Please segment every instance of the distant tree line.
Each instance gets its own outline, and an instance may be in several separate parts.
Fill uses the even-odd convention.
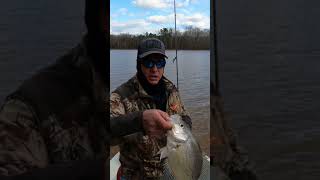
[[[175,31],[171,28],[163,28],[158,31],[158,33],[156,34],[146,32],[145,34],[135,35],[128,34],[110,35],[110,45],[111,49],[136,49],[140,41],[148,37],[154,37],[159,39],[163,41],[167,49],[175,49]],[[208,50],[210,47],[210,43],[209,39],[210,31],[207,29],[202,30],[195,27],[190,26],[186,27],[185,31],[181,32],[182,31],[177,31],[177,45],[178,49],[191,50]]]

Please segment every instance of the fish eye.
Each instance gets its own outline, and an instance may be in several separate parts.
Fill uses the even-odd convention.
[[[183,127],[183,124],[179,125],[182,127]]]

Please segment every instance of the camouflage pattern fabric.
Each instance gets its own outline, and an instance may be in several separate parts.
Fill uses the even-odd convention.
[[[0,116],[0,137],[1,141],[0,146],[0,174],[5,175],[14,175],[22,173],[30,169],[43,167],[49,163],[48,155],[45,143],[39,132],[36,127],[37,127],[33,113],[26,104],[18,100],[12,100],[5,103],[1,111]]]
[[[166,137],[164,136],[158,139],[152,138],[141,132],[122,137],[120,141],[120,161],[123,168],[124,175],[132,179],[157,179],[163,175],[163,162],[160,161],[160,156],[157,154],[161,147],[166,146]],[[111,93],[110,100],[110,114],[112,118],[130,113],[150,109],[156,109],[156,105],[150,95],[148,95],[139,82],[137,76],[135,76]],[[167,98],[166,111],[169,115],[178,114],[189,118],[189,116],[185,109],[178,92],[175,86],[168,79],[164,77],[164,80],[166,88],[166,96]],[[190,121],[189,124],[191,126]]]
[[[211,141],[210,147],[211,145],[210,151],[214,168],[217,170],[219,169],[219,172],[213,174],[213,178],[218,180],[221,179],[226,179],[219,175],[224,174],[232,180],[253,180],[257,179],[254,171],[252,166],[249,161],[248,153],[243,148],[239,146],[236,140],[237,138],[235,132],[231,128],[227,121],[225,114],[224,114],[222,98],[219,96],[211,96],[211,114],[212,120],[210,124],[212,132]]]
[[[101,117],[102,111],[106,111],[106,86],[97,75],[90,64],[90,60],[86,55],[84,44],[81,43],[68,54],[59,59],[57,63],[47,68],[35,75],[24,83],[16,92],[7,97],[0,111],[0,175],[17,175],[33,169],[46,167],[48,164],[61,163],[72,160],[90,160],[105,157],[109,154],[106,145],[107,141],[106,122],[105,118]]]

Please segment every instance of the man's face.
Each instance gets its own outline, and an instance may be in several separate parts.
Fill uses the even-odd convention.
[[[163,55],[159,54],[151,54],[143,58],[141,65],[141,69],[147,80],[151,85],[157,85],[162,77],[164,72],[165,59]]]

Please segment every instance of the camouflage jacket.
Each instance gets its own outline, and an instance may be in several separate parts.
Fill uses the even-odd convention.
[[[83,42],[73,49],[67,54],[59,59],[56,63],[43,69],[21,85],[15,92],[8,96],[0,110],[0,175],[16,175],[37,168],[43,168],[50,164],[54,164],[74,160],[90,160],[108,156],[108,150],[105,145],[107,142],[106,121],[102,114],[106,111],[107,93],[106,85],[96,73],[87,54],[84,42]]]
[[[164,137],[158,139],[150,138],[141,131],[124,137],[120,141],[120,161],[125,174],[129,176],[138,172],[142,174],[139,175],[148,178],[154,178],[162,176],[162,162],[160,162],[158,152],[160,148],[166,145],[166,138]],[[110,113],[111,117],[117,117],[132,113],[139,112],[148,109],[156,109],[156,105],[150,95],[148,95],[139,82],[137,76],[135,76],[111,93],[110,100]],[[175,114],[179,114],[183,116],[185,120],[190,119],[186,111],[176,88],[168,79],[164,78],[166,89],[167,104],[166,105],[166,112],[170,115]],[[191,127],[191,121],[186,121],[190,125]]]

